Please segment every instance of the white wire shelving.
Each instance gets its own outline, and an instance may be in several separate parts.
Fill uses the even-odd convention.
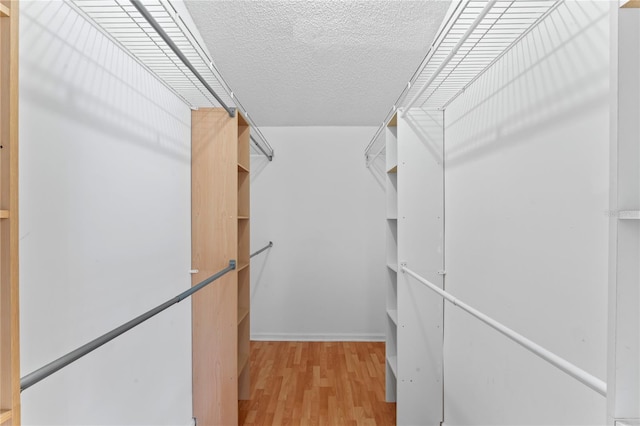
[[[365,150],[365,159],[367,166],[384,150],[383,130],[391,119],[399,110],[401,115],[413,107],[443,110],[496,62],[561,4],[565,0],[461,0],[450,9],[449,14],[424,59],[386,116]]]
[[[128,0],[67,0],[70,5],[144,67],[191,108],[222,106],[184,63],[179,58],[150,24]],[[252,127],[251,138],[257,149],[271,160],[274,151],[252,118],[228,85],[205,50],[200,44],[174,6],[167,0],[144,0],[142,3],[151,16],[157,21],[165,32],[220,99],[228,106],[235,105]]]

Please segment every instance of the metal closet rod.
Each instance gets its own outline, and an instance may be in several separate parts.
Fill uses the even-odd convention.
[[[269,241],[269,242],[266,246],[261,249],[258,250],[249,256],[252,258],[257,255],[270,248],[273,246],[273,242],[271,241]]]
[[[452,295],[433,284],[406,267],[406,264],[402,263],[401,268],[402,272],[411,276],[431,290],[449,302],[470,314],[477,319],[483,322],[536,355],[603,396],[607,396],[607,384],[603,381],[583,370],[577,366],[516,332],[483,313],[456,298]]]
[[[236,268],[236,260],[230,260],[227,267],[173,298],[144,313],[122,325],[108,332],[86,344],[74,350],[25,376],[20,379],[20,390],[21,392],[100,347],[105,344],[142,323],[173,305],[189,297],[209,284]]]
[[[162,28],[159,24],[142,4],[140,0],[130,0],[130,2],[154,29],[181,61],[195,76],[200,82],[220,104],[228,113],[230,117],[235,117],[235,109],[226,105],[197,70],[193,66]]]
[[[269,161],[272,161],[273,159],[273,154],[268,154],[265,150],[251,134],[250,137],[251,140],[258,149],[267,157]]]

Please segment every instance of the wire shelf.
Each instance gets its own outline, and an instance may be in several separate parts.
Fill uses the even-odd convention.
[[[207,107],[220,107],[221,105],[170,48],[145,19],[128,0],[68,0],[71,5],[106,35],[120,46],[186,103],[192,108]],[[205,51],[192,34],[188,27],[168,0],[143,0],[143,5],[178,47],[191,64],[206,81],[225,104],[235,105],[252,127],[252,141],[264,150],[269,156],[273,156],[273,150],[243,106],[227,84]]]
[[[423,61],[407,86],[400,96],[365,150],[367,165],[376,157],[369,155],[379,148],[382,132],[396,109],[414,107],[443,110],[481,75],[560,4],[565,0],[467,0],[459,2],[452,12]]]

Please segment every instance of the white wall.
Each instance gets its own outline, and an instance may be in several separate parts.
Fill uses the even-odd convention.
[[[252,252],[273,240],[273,248],[253,259],[251,268],[252,284],[252,339],[307,340],[383,340],[385,322],[385,210],[384,171],[364,167],[363,145],[377,129],[368,127],[294,127],[290,128],[263,128],[263,132],[276,152],[272,164],[262,157],[252,157],[251,218]]]
[[[21,15],[20,74],[20,178],[21,370],[24,375],[190,287],[190,109],[63,2],[23,2]],[[70,425],[104,424],[119,425],[188,425],[191,418],[191,343],[189,302],[183,302],[22,393],[23,424]]]
[[[452,294],[600,378],[606,381],[608,176],[609,110],[609,6],[608,2],[572,1],[565,3],[450,106],[445,113],[445,240],[446,288]],[[568,424],[577,425],[605,423],[606,399],[450,305],[445,306],[445,423],[449,425],[474,424]]]

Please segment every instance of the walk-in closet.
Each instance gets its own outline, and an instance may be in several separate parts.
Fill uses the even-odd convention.
[[[39,425],[324,425],[331,426],[588,425],[640,426],[640,2],[633,0],[263,0],[0,0],[0,426]]]

